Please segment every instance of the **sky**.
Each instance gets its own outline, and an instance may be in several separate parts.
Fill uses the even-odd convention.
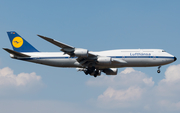
[[[177,57],[177,61],[161,67],[161,74],[157,73],[157,67],[119,68],[117,76],[110,76],[103,74],[99,77],[87,76],[83,72],[79,72],[74,68],[60,68],[47,66],[11,59],[6,51],[0,49],[0,111],[4,113],[41,113],[39,112],[47,113],[51,112],[56,113],[62,112],[63,113],[107,113],[112,112],[117,113],[121,112],[126,113],[150,113],[154,112],[159,113],[180,113],[180,54],[179,50],[180,46],[180,6],[180,0],[153,0],[149,1],[145,0],[93,0],[86,1],[82,0],[50,0],[52,1],[36,0],[25,1],[23,0],[0,0],[0,48],[8,48],[12,49],[6,31],[15,31],[19,34],[40,51],[45,52],[57,52],[61,49],[38,37],[37,34],[53,38],[59,41],[75,47],[87,49],[91,51],[97,51],[119,49],[164,49],[169,53]]]

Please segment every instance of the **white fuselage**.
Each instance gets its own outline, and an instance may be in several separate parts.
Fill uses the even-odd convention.
[[[120,62],[115,62],[104,64],[97,64],[96,67],[100,69],[107,68],[111,68],[130,67],[142,67],[159,66],[167,64],[174,62],[174,56],[160,49],[121,49],[117,50],[112,50],[96,52],[90,52],[92,53],[100,56],[111,57],[112,60],[118,60],[123,61],[126,63]],[[22,60],[37,63],[51,66],[60,67],[80,67],[81,69],[82,65],[76,60],[77,58],[78,57],[71,58],[67,55],[62,52],[25,52],[23,53],[32,57],[28,58],[15,58]],[[11,57],[13,58],[12,54]]]

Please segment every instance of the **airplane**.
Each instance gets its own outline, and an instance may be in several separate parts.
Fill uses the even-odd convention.
[[[169,64],[177,60],[178,59],[174,56],[161,49],[125,49],[109,50],[96,52],[90,51],[86,49],[80,48],[76,48],[74,47],[44,36],[40,35],[36,35],[43,39],[59,47],[60,47],[62,52],[40,52],[29,43],[17,33],[14,31],[9,31],[7,33],[11,43],[13,50],[6,48],[2,48],[5,50],[10,53],[10,58],[26,61],[45,65],[57,67],[62,67],[77,68],[78,71],[83,71],[86,75],[90,75],[96,77],[101,75],[101,72],[103,72],[107,75],[117,75],[118,69],[118,68],[127,67],[147,67],[158,66],[158,68],[157,72],[160,73],[160,67],[163,65]]]

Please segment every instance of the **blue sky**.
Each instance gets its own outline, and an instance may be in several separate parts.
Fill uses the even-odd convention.
[[[117,0],[95,0],[87,1],[81,0],[71,1],[51,0],[53,1],[35,0],[28,1],[18,0],[11,1],[9,0],[0,0],[0,33],[1,39],[0,44],[1,48],[6,47],[12,49],[6,32],[12,30],[18,33],[40,51],[59,51],[59,48],[39,38],[37,34],[47,36],[76,47],[85,48],[94,51],[117,49],[163,49],[180,59],[180,54],[179,50],[180,46],[180,20],[180,1],[176,0],[171,1],[165,0],[157,0],[146,1],[142,0],[136,1],[131,0],[127,1]],[[16,60],[10,58],[8,53],[1,49],[0,54],[0,110],[6,113],[16,112],[21,113],[25,112],[30,113],[32,112],[37,113],[42,112],[46,113],[53,112],[75,113],[90,112],[100,113],[117,112],[131,113],[152,112],[163,112],[167,113],[172,112],[180,113],[180,99],[178,95],[180,94],[179,84],[180,80],[180,65],[179,60],[171,64],[161,67],[161,74],[157,74],[157,67],[141,68],[119,68],[119,74],[116,76],[109,76],[103,75],[100,77],[95,78],[76,71],[76,69],[61,68],[45,66]]]

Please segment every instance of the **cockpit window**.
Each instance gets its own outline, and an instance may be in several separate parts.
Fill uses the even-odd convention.
[[[162,50],[162,52],[167,52],[164,50]]]

